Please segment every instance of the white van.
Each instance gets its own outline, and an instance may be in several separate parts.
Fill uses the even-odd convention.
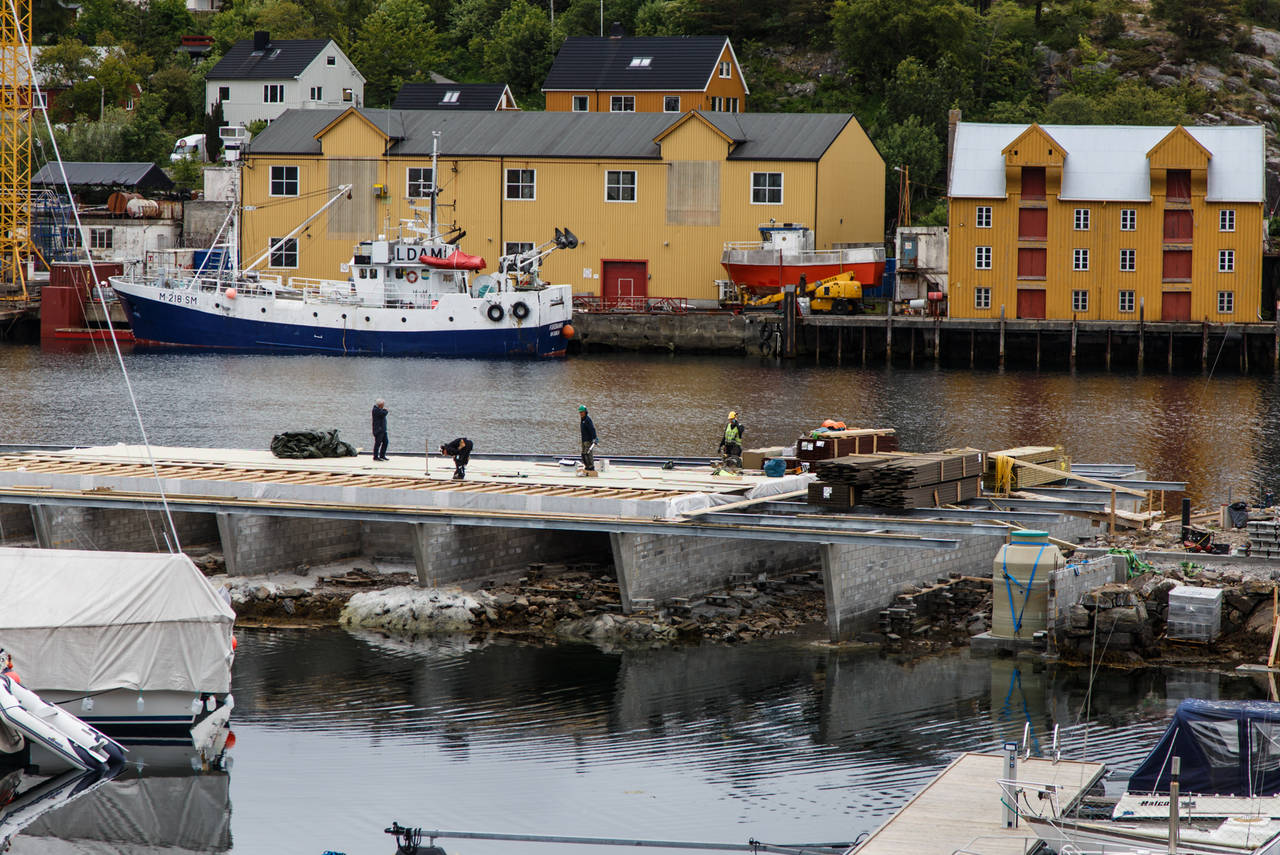
[[[204,133],[185,136],[177,140],[170,158],[173,163],[187,159],[192,159],[202,162],[207,160],[206,137]]]

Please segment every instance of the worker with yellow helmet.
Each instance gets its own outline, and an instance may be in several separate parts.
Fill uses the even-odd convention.
[[[718,449],[723,452],[724,460],[731,465],[741,465],[743,427],[738,420],[736,411],[729,411],[727,421]]]

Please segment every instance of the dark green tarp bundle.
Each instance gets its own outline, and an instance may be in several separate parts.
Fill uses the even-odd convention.
[[[338,430],[326,431],[300,431],[280,433],[274,436],[270,445],[270,450],[276,457],[287,458],[319,458],[356,456],[356,450],[352,445],[338,438]]]

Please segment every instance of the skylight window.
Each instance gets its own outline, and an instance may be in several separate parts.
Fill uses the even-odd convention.
[[[441,103],[451,104],[458,102],[460,95],[460,90],[447,90],[442,99]]]
[[[652,57],[647,57],[637,56],[632,58],[629,67],[634,68],[646,68],[650,67],[652,61]]]

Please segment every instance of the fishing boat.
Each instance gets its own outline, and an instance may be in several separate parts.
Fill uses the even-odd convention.
[[[871,244],[816,250],[813,230],[800,223],[779,223],[772,221],[757,226],[762,240],[725,242],[721,262],[731,282],[740,290],[754,296],[765,295],[777,291],[787,284],[798,284],[802,275],[808,284],[847,272],[852,272],[860,283],[868,287],[880,286],[885,266],[884,246]]]
[[[113,290],[122,302],[137,344],[274,352],[479,357],[563,357],[571,335],[572,296],[570,286],[544,284],[539,275],[542,262],[554,250],[576,248],[578,239],[567,229],[554,229],[554,237],[525,251],[500,257],[494,273],[483,273],[485,259],[462,252],[455,244],[463,235],[458,227],[442,230],[437,223],[434,193],[427,213],[416,208],[394,236],[359,241],[344,268],[346,279],[280,278],[255,270],[332,204],[349,197],[350,185],[344,185],[324,206],[242,269],[236,269],[234,250],[215,257],[229,264],[184,270],[136,271],[108,278]],[[220,232],[235,234],[225,223]]]

